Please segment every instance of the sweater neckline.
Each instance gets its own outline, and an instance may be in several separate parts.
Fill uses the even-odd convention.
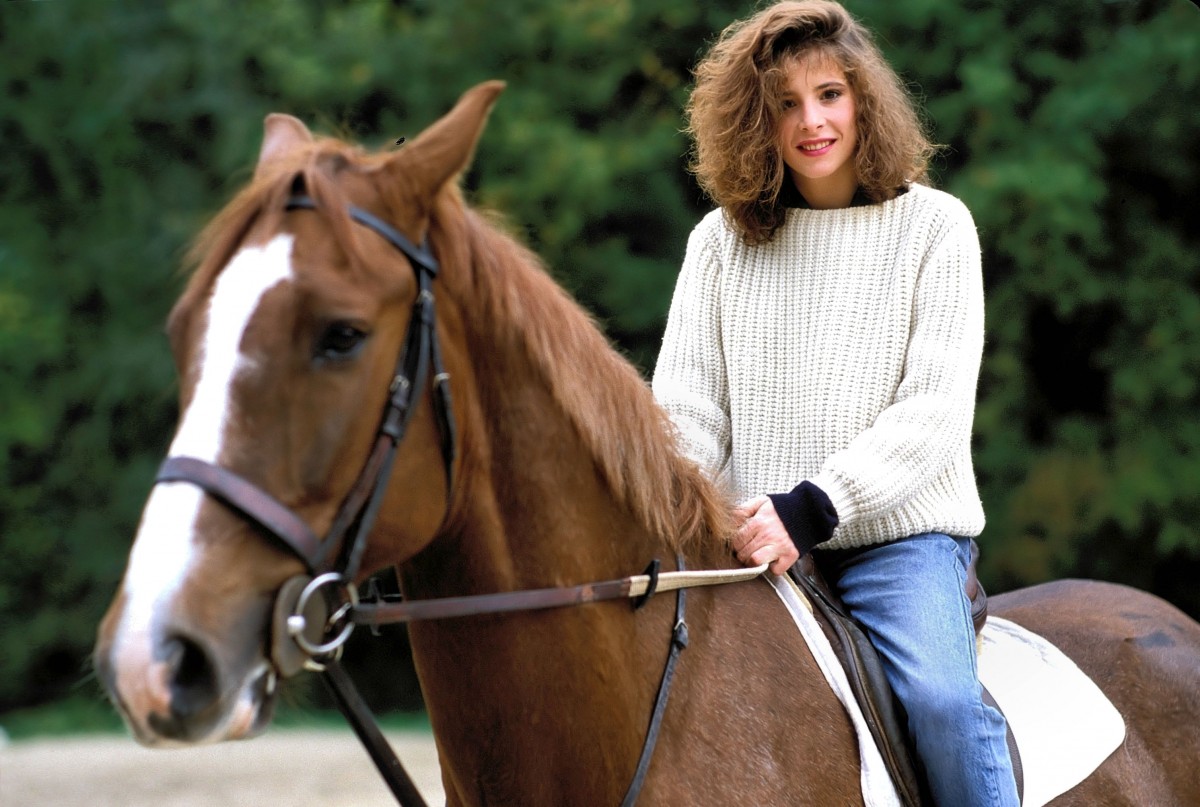
[[[779,202],[784,208],[806,210],[815,210],[807,201],[793,183],[785,182],[781,189]],[[872,201],[860,185],[855,191],[850,203],[846,208],[837,208],[823,209],[819,212],[842,210],[849,208],[869,206],[876,204],[884,204],[888,201],[877,203]],[[894,199],[906,194],[910,189],[912,185],[906,185],[897,189]]]

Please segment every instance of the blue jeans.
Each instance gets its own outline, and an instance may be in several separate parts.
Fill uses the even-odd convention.
[[[964,585],[970,554],[969,541],[937,533],[927,533],[864,549],[821,551],[813,553],[830,585],[835,587],[853,617],[860,622],[879,654],[887,677],[908,718],[908,728],[936,804],[945,807],[1019,807],[1003,715],[983,703],[977,674],[974,631]]]

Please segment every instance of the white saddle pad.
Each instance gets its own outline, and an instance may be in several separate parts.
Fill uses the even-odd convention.
[[[1024,768],[1024,807],[1041,807],[1084,780],[1124,741],[1125,723],[1110,701],[1074,663],[1048,641],[1010,621],[990,616],[981,635],[979,662],[980,677],[1006,715],[1019,748]],[[787,576],[765,575],[792,616],[826,678],[854,724],[859,740],[863,795],[867,807],[891,807],[901,802],[842,668],[802,593]]]
[[[980,678],[1004,712],[1019,748],[1024,768],[1023,807],[1040,807],[1079,784],[1124,742],[1125,722],[1110,700],[1082,670],[1049,641],[1008,620],[990,615],[982,633],[978,664]]]

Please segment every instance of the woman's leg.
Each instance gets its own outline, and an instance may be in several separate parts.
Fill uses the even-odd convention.
[[[974,628],[964,588],[970,541],[930,532],[864,550],[816,552],[830,584],[835,586],[851,614],[861,623],[878,652],[890,683],[908,716],[908,727],[936,803],[942,807],[1019,807],[1003,716],[982,702],[976,665]]]

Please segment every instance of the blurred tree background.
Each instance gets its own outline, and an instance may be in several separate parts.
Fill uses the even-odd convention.
[[[752,11],[751,0],[505,0],[415,0],[335,2],[172,0],[156,2],[5,2],[0,27],[0,411],[0,711],[97,688],[88,682],[87,656],[97,622],[118,584],[141,505],[176,418],[175,381],[161,324],[183,281],[178,268],[187,241],[250,175],[265,113],[286,110],[320,129],[380,146],[424,128],[473,83],[491,77],[509,81],[465,182],[475,202],[503,212],[637,365],[650,371],[688,231],[709,206],[685,170],[681,111],[697,55],[725,24]],[[1152,590],[1200,618],[1200,236],[1195,204],[1200,176],[1200,11],[1184,0],[849,0],[846,5],[872,27],[891,61],[926,101],[932,134],[946,147],[936,165],[936,183],[967,201],[980,228],[989,298],[988,337],[977,415],[977,468],[990,523],[983,537],[985,580],[993,592],[1062,576],[1098,577]],[[393,704],[415,704],[410,676],[398,684],[372,644],[368,676]]]

